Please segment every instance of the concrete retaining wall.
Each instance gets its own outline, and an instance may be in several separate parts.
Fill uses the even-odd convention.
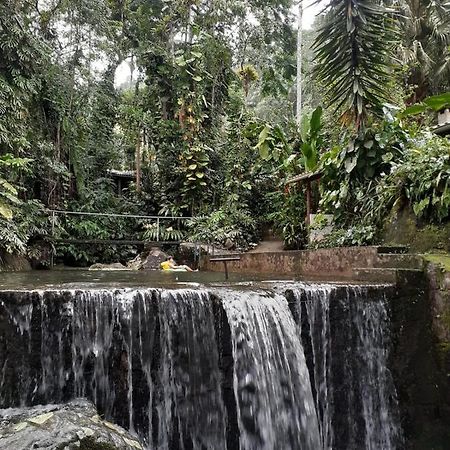
[[[337,277],[350,280],[353,276],[353,268],[373,267],[377,259],[377,247],[344,247],[335,248],[314,250],[288,251],[269,253],[245,253],[239,255],[241,261],[231,261],[227,262],[229,272],[269,274],[277,274],[314,277],[322,278]],[[216,271],[224,271],[224,264],[220,262],[211,262],[210,259],[218,256],[204,256],[201,261],[201,270]]]

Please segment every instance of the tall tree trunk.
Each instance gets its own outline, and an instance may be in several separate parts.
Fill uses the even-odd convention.
[[[301,123],[302,107],[302,27],[303,7],[302,0],[298,0],[298,22],[297,45],[297,91],[296,114],[296,120],[299,127]]]
[[[136,145],[135,157],[136,177],[136,192],[141,192],[141,139],[141,132],[139,129]]]

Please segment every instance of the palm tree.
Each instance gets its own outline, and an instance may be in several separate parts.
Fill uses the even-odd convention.
[[[335,106],[336,110],[343,111],[341,118],[347,124],[353,123],[357,131],[363,126],[367,117],[369,110],[374,111],[380,110],[381,103],[388,98],[387,92],[387,82],[390,78],[390,70],[393,53],[394,37],[392,11],[376,0],[331,0],[327,8],[327,15],[313,46],[316,52],[317,64],[316,75],[326,88],[326,93],[329,99],[329,104]]]
[[[399,50],[400,58],[407,66],[406,83],[414,89],[412,95],[407,99],[407,103],[412,104],[420,101],[429,95],[438,93],[450,89],[450,3],[445,3],[441,0],[401,0],[398,6],[400,10],[399,21],[402,38],[402,44]]]

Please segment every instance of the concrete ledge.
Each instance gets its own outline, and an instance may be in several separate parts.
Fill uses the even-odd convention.
[[[353,268],[364,268],[374,267],[377,261],[378,249],[375,245],[366,247],[345,247],[313,250],[287,251],[267,253],[247,253],[239,254],[240,261],[228,261],[228,271],[242,273],[276,274],[294,276],[304,276],[328,279],[332,278],[347,279],[353,279]],[[209,256],[203,256],[201,260],[201,269],[205,270],[219,272],[223,271],[223,264],[211,262]],[[218,258],[218,254],[210,258]]]

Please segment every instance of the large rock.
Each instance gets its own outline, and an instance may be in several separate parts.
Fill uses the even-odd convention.
[[[148,251],[146,251],[138,255],[132,260],[127,263],[127,268],[135,270],[156,270],[160,269],[160,264],[167,259],[168,255],[159,248],[157,247],[153,247]]]
[[[0,409],[0,450],[27,450],[31,449],[60,450],[135,450],[144,448],[139,441],[122,428],[109,422],[100,419],[93,404],[83,399],[78,399],[64,405],[50,405],[21,408]]]

